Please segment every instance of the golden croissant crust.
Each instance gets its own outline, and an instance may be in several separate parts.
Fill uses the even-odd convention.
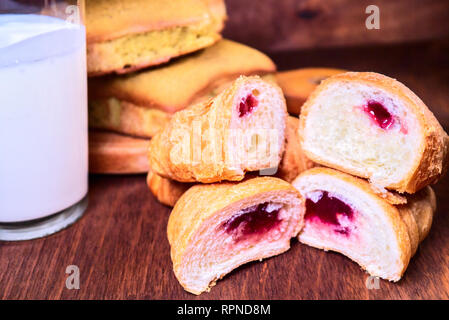
[[[304,152],[312,161],[364,178],[368,178],[374,185],[403,193],[413,193],[428,185],[436,182],[446,170],[449,156],[449,138],[433,114],[421,100],[409,89],[398,81],[380,74],[368,72],[349,72],[336,75],[322,81],[303,106],[300,119],[299,134]]]
[[[236,183],[199,184],[190,188],[179,200],[174,207],[169,219],[167,230],[168,239],[171,247],[171,254],[174,272],[178,280],[185,290],[195,294],[199,294],[210,289],[217,280],[244,263],[269,257],[285,252],[290,246],[290,239],[296,235],[303,225],[304,201],[298,192],[288,183],[277,178],[267,177],[259,177]]]
[[[210,183],[224,180],[237,181],[242,180],[246,172],[272,168],[279,165],[285,142],[286,118],[287,117],[285,100],[280,89],[276,84],[262,80],[258,76],[248,77],[241,76],[233,84],[214,98],[205,102],[197,104],[174,114],[169,123],[151,140],[149,150],[149,160],[151,171],[163,177],[182,182],[197,182]]]
[[[301,242],[317,248],[339,252],[354,260],[364,269],[373,276],[379,277],[392,281],[398,281],[405,271],[420,242],[424,240],[430,228],[436,206],[434,193],[429,186],[416,194],[407,196],[406,204],[394,205],[390,203],[388,198],[381,198],[367,181],[330,168],[317,167],[304,172],[297,177],[292,183],[306,200],[305,225],[298,237]]]
[[[316,165],[304,155],[301,149],[297,132],[299,121],[296,117],[289,116],[287,120],[286,140],[285,149],[281,162],[275,176],[288,182],[292,182],[298,175],[300,173]],[[150,190],[155,197],[163,204],[173,207],[177,201],[186,190],[192,186],[192,183],[184,183],[162,177],[149,170],[147,177],[147,183]],[[392,197],[391,193],[387,193]]]

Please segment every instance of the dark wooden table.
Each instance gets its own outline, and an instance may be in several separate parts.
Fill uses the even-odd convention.
[[[411,262],[403,279],[395,284],[380,280],[379,289],[368,290],[365,284],[367,276],[356,264],[341,255],[311,248],[293,241],[291,250],[280,256],[240,267],[220,281],[210,292],[197,297],[184,291],[174,277],[166,234],[166,226],[170,210],[156,201],[147,189],[144,175],[130,176],[90,176],[89,207],[83,218],[72,227],[44,239],[22,242],[0,243],[0,298],[15,299],[268,299],[400,299],[449,298],[449,179],[445,178],[435,186],[438,199],[438,209],[431,232]],[[314,66],[337,67],[360,71],[372,70],[397,78],[417,93],[434,112],[447,131],[449,131],[449,80],[448,41],[398,46],[307,51],[272,55],[280,69]],[[68,265],[78,265],[80,272],[80,290],[68,290],[65,285],[67,276],[65,272]]]

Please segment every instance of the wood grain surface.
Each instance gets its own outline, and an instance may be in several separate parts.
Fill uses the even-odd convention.
[[[144,175],[116,176],[92,175],[90,179],[89,206],[83,218],[70,228],[43,239],[22,242],[0,243],[0,298],[7,299],[286,299],[406,299],[449,298],[449,178],[445,179],[435,186],[438,202],[438,210],[429,237],[424,241],[401,281],[395,284],[380,280],[379,289],[367,289],[365,283],[367,276],[356,264],[341,255],[311,248],[293,241],[291,250],[280,256],[242,266],[217,283],[210,293],[203,294],[197,297],[184,291],[175,279],[172,269],[166,231],[169,209],[158,203],[147,190]],[[372,47],[283,53],[273,57],[281,69],[315,66],[331,67],[362,71],[367,70],[381,72],[398,79],[403,82],[418,94],[434,112],[447,131],[449,131],[449,80],[448,41],[436,43],[425,43],[405,46]],[[70,265],[78,265],[80,272],[80,290],[69,290],[65,287],[66,269]]]
[[[270,51],[290,50],[304,48],[330,47],[367,44],[380,44],[395,43],[433,39],[449,35],[449,1],[445,0],[348,0],[237,0],[226,0],[229,17],[224,34],[237,40],[262,49]],[[379,9],[380,29],[367,30],[365,23],[367,17],[366,8],[374,3]]]

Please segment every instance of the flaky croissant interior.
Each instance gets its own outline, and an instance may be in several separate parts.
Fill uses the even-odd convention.
[[[349,178],[363,183],[364,187],[347,180],[348,175],[341,173],[333,174],[336,170],[326,169],[312,169],[313,174],[307,172],[296,179],[293,184],[306,199],[305,225],[298,237],[301,242],[322,249],[335,251],[343,254],[355,261],[372,275],[393,281],[398,281],[407,267],[411,254],[411,246],[406,225],[402,221],[398,209],[369,191],[367,182],[353,177]]]
[[[286,117],[287,117],[285,101],[280,88],[272,82],[262,80],[257,76],[246,77],[242,75],[228,87],[213,99],[189,107],[174,114],[169,123],[150,142],[149,155],[150,167],[158,175],[182,182],[196,182],[211,183],[225,180],[234,181],[241,181],[244,177],[246,172],[274,168],[279,165],[285,145]]]
[[[340,168],[346,168],[362,177],[369,178],[375,183],[381,186],[388,186],[398,184],[409,172],[414,170],[414,166],[421,156],[420,149],[423,144],[420,126],[416,117],[404,104],[403,100],[397,98],[390,93],[377,87],[355,82],[349,84],[345,82],[336,82],[331,84],[316,97],[308,110],[303,133],[304,137],[304,148],[318,157],[336,165]]]
[[[208,290],[220,279],[237,267],[250,261],[259,260],[279,254],[289,249],[290,245],[290,239],[297,234],[302,224],[303,211],[302,200],[294,193],[269,192],[265,194],[249,198],[230,205],[208,217],[192,234],[180,260],[177,261],[172,247],[172,259],[174,258],[174,270],[176,276],[184,288],[191,293],[198,294]],[[175,238],[170,241],[173,247]]]
[[[280,162],[281,154],[284,149],[284,145],[286,125],[286,112],[285,101],[276,87],[267,82],[254,78],[254,80],[245,82],[238,90],[233,97],[232,106],[233,104],[231,119],[229,126],[229,130],[225,131],[226,141],[224,148],[228,165],[232,167],[240,168],[239,172],[248,171],[253,171],[277,166]]]

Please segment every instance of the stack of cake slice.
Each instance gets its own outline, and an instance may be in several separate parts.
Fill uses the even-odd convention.
[[[191,104],[205,100],[215,95],[240,75],[258,75],[269,77],[276,69],[274,63],[263,53],[233,41],[221,39],[220,33],[227,15],[223,0],[178,0],[174,1],[114,0],[110,1],[88,0],[86,4],[87,50],[89,87],[90,162],[90,173],[148,173],[145,150],[149,139],[165,126],[174,112],[184,109]]]
[[[86,0],[87,49],[88,71],[89,76],[117,73],[127,73],[139,70],[145,67],[159,65],[179,56],[210,46],[221,38],[220,32],[223,28],[226,15],[224,2],[220,0],[173,0],[169,1],[159,0]]]

